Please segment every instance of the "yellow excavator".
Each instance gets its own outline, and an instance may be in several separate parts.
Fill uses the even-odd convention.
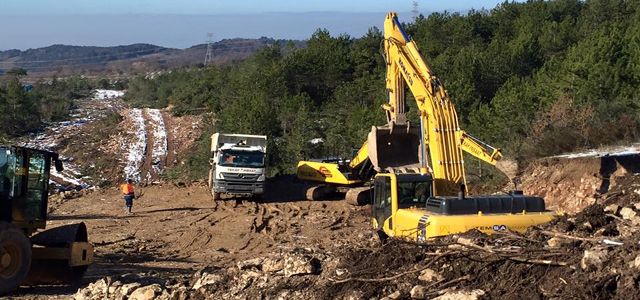
[[[53,165],[59,172],[64,169],[57,153],[15,146],[0,146],[0,296],[17,289],[20,285],[45,283],[50,284],[71,283],[81,278],[93,260],[93,247],[88,241],[86,226],[82,223],[66,225],[38,232],[37,231],[45,228],[47,217],[48,193],[50,169]]]
[[[495,166],[502,157],[500,150],[485,143],[467,133],[460,128],[455,108],[443,85],[426,64],[415,43],[402,28],[396,14],[392,12],[386,16],[384,27],[384,50],[387,67],[386,86],[389,96],[389,102],[383,106],[388,122],[385,126],[373,127],[365,143],[351,162],[325,162],[303,161],[298,163],[297,175],[299,179],[323,183],[307,192],[308,198],[319,197],[339,189],[347,189],[347,200],[356,203],[372,203],[372,226],[384,235],[420,241],[428,238],[464,232],[475,228],[487,233],[507,230],[522,231],[531,226],[547,222],[553,218],[553,213],[546,210],[544,200],[539,197],[524,196],[521,192],[514,191],[504,195],[478,196],[468,197],[464,166],[463,151]],[[405,91],[406,87],[412,92],[419,112],[419,124],[410,124],[406,117]],[[369,189],[373,189],[373,200],[367,197]],[[371,186],[361,186],[371,181],[373,177]]]

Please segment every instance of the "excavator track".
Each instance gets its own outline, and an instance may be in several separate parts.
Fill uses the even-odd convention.
[[[346,192],[345,196],[345,200],[350,204],[356,206],[362,206],[367,205],[371,203],[371,193],[372,187],[367,186],[365,187],[359,187],[351,188]]]
[[[312,201],[326,200],[326,199],[330,197],[336,193],[336,188],[332,186],[328,185],[317,185],[311,187],[307,189],[306,194],[306,199]]]

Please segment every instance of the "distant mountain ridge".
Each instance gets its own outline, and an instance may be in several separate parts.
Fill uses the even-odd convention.
[[[31,75],[57,75],[115,73],[120,74],[134,72],[142,72],[203,64],[208,44],[200,44],[184,49],[169,48],[148,44],[136,44],[107,47],[87,46],[53,45],[46,47],[23,50],[12,50],[0,51],[0,75],[12,68],[24,68]],[[298,48],[304,43],[300,41],[279,40],[263,37],[258,39],[225,39],[212,44],[214,64],[221,64],[246,58],[265,46],[277,44],[284,45],[291,42]]]

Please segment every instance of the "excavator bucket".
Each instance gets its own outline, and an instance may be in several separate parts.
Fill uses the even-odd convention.
[[[387,125],[385,126],[372,127],[367,140],[369,158],[374,167],[378,171],[385,170],[389,168],[397,169],[400,168],[419,168],[421,160],[420,139],[420,127]]]

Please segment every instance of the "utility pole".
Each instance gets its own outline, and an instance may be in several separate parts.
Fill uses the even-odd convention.
[[[207,33],[208,38],[207,47],[204,63],[205,66],[210,64],[213,60],[213,43],[212,36],[213,38],[213,33]]]
[[[419,16],[420,12],[418,6],[419,5],[418,1],[413,1],[412,4],[412,8],[413,6],[412,12],[414,16],[414,19],[417,19]]]

